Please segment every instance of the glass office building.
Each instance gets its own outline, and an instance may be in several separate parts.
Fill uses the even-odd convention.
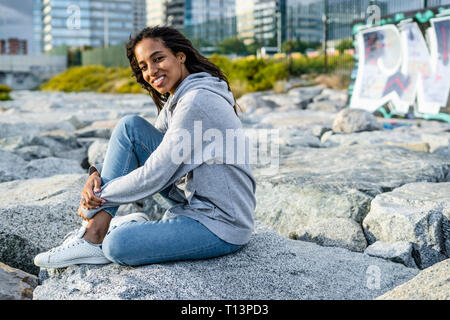
[[[166,24],[166,0],[146,0],[146,24],[149,26],[162,25]]]
[[[196,44],[202,43],[214,45],[226,38],[234,37],[236,33],[235,4],[235,0],[168,0],[165,5],[165,8],[160,11],[165,13],[165,23],[176,28],[181,31]]]
[[[114,45],[126,42],[131,34],[135,33],[134,14],[134,1],[116,0],[112,1],[100,0],[79,0],[75,2],[66,0],[42,0],[42,28],[43,48],[46,52],[62,45],[66,45],[70,47],[90,46],[95,47]]]

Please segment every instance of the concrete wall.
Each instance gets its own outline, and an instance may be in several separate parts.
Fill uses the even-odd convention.
[[[54,55],[50,56],[44,55],[0,55],[0,83],[5,84],[16,90],[21,89],[31,89],[35,88],[45,81],[67,69],[67,57],[64,55]]]

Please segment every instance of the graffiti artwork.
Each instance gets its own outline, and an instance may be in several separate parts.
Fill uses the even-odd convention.
[[[411,19],[405,20],[396,25],[388,24],[371,28],[363,28],[356,35],[357,50],[359,59],[356,79],[350,103],[351,108],[364,109],[372,113],[388,102],[393,113],[402,115],[408,113],[410,106],[415,106],[415,112],[422,114],[438,114],[441,108],[447,105],[450,88],[450,16],[429,19],[429,28],[425,32],[425,38],[421,31],[419,24]]]

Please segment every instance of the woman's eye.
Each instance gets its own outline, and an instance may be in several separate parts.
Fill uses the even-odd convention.
[[[160,61],[158,60],[163,58],[162,57],[158,57],[154,59],[154,62]]]
[[[141,67],[141,71],[144,71],[146,68],[146,66],[142,66],[144,67]]]

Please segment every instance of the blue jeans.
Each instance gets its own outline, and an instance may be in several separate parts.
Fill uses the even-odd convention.
[[[196,220],[180,215],[175,217],[159,221],[133,222],[127,222],[109,231],[103,241],[102,248],[105,255],[108,259],[120,265],[128,265],[132,266],[180,260],[211,258],[231,253],[243,246],[229,243],[219,238],[207,228]],[[103,184],[113,179],[127,174],[142,165],[162,141],[163,135],[152,125],[143,118],[136,116],[126,116],[119,121],[112,134],[110,139],[101,174]],[[171,186],[159,193],[171,203],[176,204],[168,196]],[[113,217],[117,211],[118,207],[104,209]]]

